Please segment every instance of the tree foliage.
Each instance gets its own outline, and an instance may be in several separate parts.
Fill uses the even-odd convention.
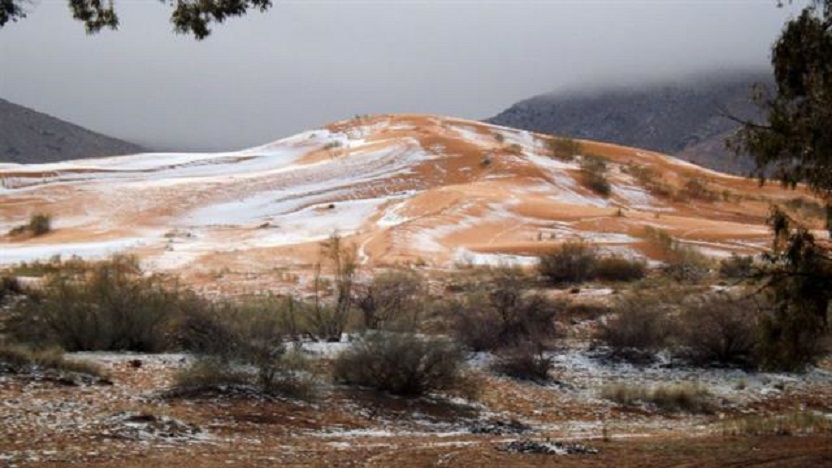
[[[758,88],[754,98],[768,115],[766,123],[745,122],[737,135],[729,142],[736,152],[749,152],[757,162],[754,175],[763,180],[769,175],[792,187],[805,182],[810,188],[828,201],[832,195],[832,125],[832,3],[828,0],[816,0],[797,17],[787,24],[772,50],[772,62],[776,85],[776,96],[767,96]]]
[[[191,34],[198,40],[204,39],[211,34],[211,23],[222,23],[230,17],[243,16],[250,10],[267,11],[272,5],[272,0],[158,0],[172,7],[171,21],[177,33]],[[105,29],[117,30],[120,20],[112,0],[67,0],[73,18],[84,23],[87,32],[93,34]],[[0,0],[0,28],[9,22],[15,22],[28,16],[24,5],[28,0]]]

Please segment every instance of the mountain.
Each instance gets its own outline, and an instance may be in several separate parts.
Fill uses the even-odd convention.
[[[140,146],[96,133],[75,125],[19,105],[0,99],[0,162],[25,163],[44,163],[86,158],[138,153],[144,151]]]
[[[153,270],[172,270],[200,276],[200,281],[213,281],[226,271],[254,273],[251,280],[311,267],[318,259],[320,242],[336,231],[356,247],[360,263],[375,267],[414,264],[443,268],[457,264],[533,264],[537,254],[567,239],[585,239],[615,253],[661,259],[645,230],[647,226],[664,230],[684,242],[712,255],[756,252],[769,244],[770,234],[764,223],[771,202],[785,202],[802,196],[807,207],[812,199],[804,190],[790,191],[773,184],[760,187],[756,181],[714,172],[656,152],[582,140],[574,155],[552,155],[557,140],[538,134],[465,120],[425,115],[386,115],[344,121],[255,148],[235,152],[144,154],[39,165],[0,165],[0,233],[25,223],[33,213],[48,212],[54,216],[54,231],[36,238],[0,237],[0,264],[47,258],[57,254],[98,257],[122,250],[139,255]],[[598,193],[590,173],[607,181],[608,196]]]
[[[721,76],[705,76],[686,82],[634,88],[622,88],[580,93],[555,93],[537,96],[516,104],[486,122],[537,132],[603,141],[648,149],[674,155],[699,165],[718,170],[747,176],[754,164],[749,157],[738,158],[725,148],[725,140],[738,128],[738,124],[722,115],[722,109],[727,109],[734,115],[743,119],[759,119],[762,115],[750,99],[753,84],[774,85],[771,76],[762,72]]]

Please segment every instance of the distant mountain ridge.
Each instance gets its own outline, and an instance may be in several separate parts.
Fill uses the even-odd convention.
[[[90,131],[79,126],[13,103],[0,98],[0,162],[23,163],[27,164],[46,163],[77,159],[140,153],[146,150],[140,146]]]
[[[635,88],[608,89],[593,93],[554,93],[537,96],[517,103],[486,122],[525,130],[607,142],[663,152],[711,169],[745,175],[754,167],[749,157],[738,158],[725,148],[725,140],[738,129],[738,124],[722,115],[721,109],[728,109],[733,115],[745,119],[758,119],[762,114],[751,101],[752,86],[757,83],[772,85],[772,77],[765,73],[745,73],[736,75],[703,77],[686,83],[672,83]]]

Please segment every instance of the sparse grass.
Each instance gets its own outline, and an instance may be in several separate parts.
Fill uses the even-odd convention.
[[[669,185],[662,181],[661,175],[652,167],[635,164],[631,164],[625,167],[626,172],[630,174],[653,195],[664,198],[676,199],[676,191]]]
[[[696,200],[708,202],[713,202],[720,199],[720,194],[709,187],[707,183],[698,178],[693,177],[693,178],[687,178],[680,192],[678,192],[676,197],[678,201],[685,202],[691,200]]]
[[[27,234],[27,233],[34,237],[42,236],[48,233],[52,230],[52,217],[50,214],[42,213],[35,213],[30,218],[27,224],[13,228],[9,233],[10,236],[17,236]]]
[[[701,280],[707,276],[714,263],[711,259],[694,248],[677,241],[666,231],[648,226],[644,227],[644,238],[651,244],[660,249],[666,260],[666,264],[663,269],[666,274],[677,281],[695,283]]]
[[[832,434],[832,415],[806,410],[779,415],[762,415],[750,416],[724,421],[722,425],[723,435],[760,436],[767,436],[774,435],[785,436],[819,434]]]
[[[664,384],[651,387],[620,382],[605,386],[601,390],[601,397],[615,402],[625,406],[653,405],[662,412],[710,413],[713,409],[710,401],[711,395],[705,388],[697,384],[688,383],[672,384]]]
[[[100,366],[87,361],[66,359],[63,351],[58,348],[51,348],[40,350],[33,349],[19,344],[0,344],[0,373],[5,369],[9,372],[17,374],[31,373],[39,370],[81,374],[102,379],[105,375]]]

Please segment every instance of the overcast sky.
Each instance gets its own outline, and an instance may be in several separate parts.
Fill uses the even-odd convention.
[[[548,91],[659,80],[714,70],[766,69],[771,46],[791,11],[775,8],[776,0],[607,0],[525,0],[479,1],[451,0],[275,0],[275,8],[264,14],[254,12],[216,27],[212,36],[202,42],[172,33],[168,6],[155,0],[115,0],[122,22],[120,30],[87,37],[81,24],[71,20],[66,0],[33,0],[28,18],[0,29],[0,97],[104,133],[155,148],[190,150],[228,150],[254,146],[357,114],[411,112],[443,114],[478,119],[492,116],[517,101]]]

